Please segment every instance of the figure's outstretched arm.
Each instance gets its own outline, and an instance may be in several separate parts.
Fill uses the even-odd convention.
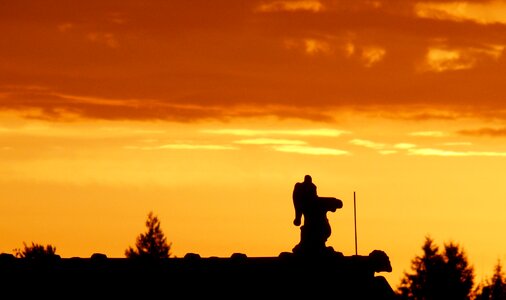
[[[339,199],[334,197],[318,197],[318,200],[322,207],[323,208],[327,211],[335,212],[337,208],[338,209],[339,209],[343,207],[343,203],[342,200]]]

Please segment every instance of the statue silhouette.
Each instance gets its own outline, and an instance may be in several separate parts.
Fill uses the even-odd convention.
[[[292,250],[294,254],[301,254],[318,255],[330,252],[334,252],[332,247],[326,247],[326,242],[331,234],[331,227],[326,215],[328,211],[335,212],[337,208],[342,208],[343,204],[341,200],[333,197],[319,197],[317,193],[317,187],[312,181],[311,175],[305,175],[303,182],[297,182],[294,187],[292,197],[295,210],[295,218],[293,222],[294,226],[300,226],[302,217],[304,217],[304,223],[301,227],[301,238],[299,243]]]

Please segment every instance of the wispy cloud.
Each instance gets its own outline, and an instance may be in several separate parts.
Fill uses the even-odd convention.
[[[473,144],[470,142],[445,142],[447,143],[443,143],[442,145],[447,146],[470,146]]]
[[[235,141],[234,143],[238,144],[253,145],[305,145],[306,143],[305,141],[297,140],[280,139],[264,138],[258,138],[254,139],[247,139]]]
[[[232,146],[222,145],[214,145],[206,144],[208,145],[196,144],[164,144],[166,145],[152,146],[125,146],[124,149],[139,150],[236,150],[237,148]]]
[[[413,132],[408,135],[414,136],[429,137],[443,137],[447,135],[447,134],[441,131],[416,131],[418,132]]]
[[[433,156],[454,157],[506,157],[506,152],[482,151],[455,151],[438,149],[430,148],[420,148],[418,149],[408,149],[408,153],[411,155],[428,156]]]
[[[322,128],[320,129],[282,130],[266,130],[244,129],[210,129],[202,130],[203,133],[216,134],[226,135],[245,136],[269,136],[273,135],[304,136],[337,137],[346,134],[350,133],[349,131],[334,129],[328,129]]]
[[[399,150],[405,150],[412,149],[417,147],[417,145],[410,143],[398,143],[391,145],[389,145],[382,143],[375,142],[367,140],[359,139],[354,139],[350,141],[350,143],[358,146],[362,146],[368,148],[378,150],[378,153],[382,155],[389,155],[399,153]]]
[[[347,155],[351,154],[347,151],[338,149],[321,147],[302,146],[298,145],[284,145],[282,146],[275,146],[273,147],[276,151],[292,153],[311,155],[326,155],[337,156]]]
[[[381,149],[385,148],[386,145],[382,143],[379,143],[367,140],[359,139],[354,139],[349,142],[354,145],[361,146],[368,148],[375,149]]]

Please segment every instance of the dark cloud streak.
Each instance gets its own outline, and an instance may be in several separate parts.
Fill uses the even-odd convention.
[[[504,128],[483,128],[472,130],[462,130],[458,131],[459,134],[469,136],[480,136],[501,137],[506,137],[506,127],[502,127]]]

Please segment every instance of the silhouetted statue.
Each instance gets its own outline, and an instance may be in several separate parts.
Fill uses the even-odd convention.
[[[294,187],[292,197],[295,210],[295,218],[293,222],[294,226],[300,226],[302,217],[304,217],[304,223],[301,227],[301,238],[299,244],[294,247],[292,251],[296,254],[316,254],[316,255],[333,252],[332,248],[325,245],[327,240],[331,234],[331,227],[326,215],[327,211],[335,212],[337,208],[342,208],[343,204],[341,200],[333,197],[319,197],[317,194],[317,187],[312,181],[311,175],[305,175],[303,182],[297,182]]]

